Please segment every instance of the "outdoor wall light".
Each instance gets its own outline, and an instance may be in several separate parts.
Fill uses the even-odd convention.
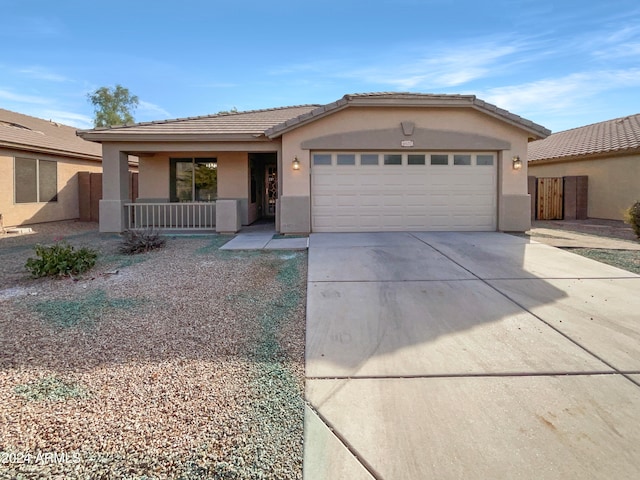
[[[292,166],[293,170],[299,170],[300,168],[300,163],[297,157],[298,156],[295,156],[293,162],[292,161]]]
[[[514,156],[512,160],[512,166],[514,170],[520,170],[522,167],[522,162],[519,156]]]

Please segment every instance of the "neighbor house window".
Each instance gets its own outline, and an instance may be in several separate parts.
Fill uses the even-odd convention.
[[[14,179],[15,189],[15,203],[36,203],[57,202],[57,162],[53,161],[15,157]]]
[[[172,202],[205,202],[217,200],[217,158],[170,158],[171,167],[170,174],[170,198]]]

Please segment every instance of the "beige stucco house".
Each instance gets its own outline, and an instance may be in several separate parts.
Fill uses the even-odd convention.
[[[4,227],[79,218],[79,210],[77,174],[79,171],[98,172],[102,171],[101,162],[102,158],[100,146],[77,137],[75,128],[6,110],[0,108],[0,213]]]
[[[443,95],[400,93],[350,94],[328,105],[309,105],[179,119],[78,132],[83,139],[103,143],[103,199],[100,205],[100,230],[108,233],[150,225],[162,228],[213,228],[230,233],[263,217],[273,217],[277,231],[284,233],[426,230],[522,231],[530,227],[530,198],[527,192],[527,148],[530,141],[544,138],[551,133],[543,127],[469,95]],[[139,156],[139,200],[133,205],[127,199],[126,155]]]
[[[588,176],[588,200],[587,217],[619,220],[623,219],[623,211],[635,202],[640,200],[640,113],[557,133],[529,144],[529,176],[545,177]]]

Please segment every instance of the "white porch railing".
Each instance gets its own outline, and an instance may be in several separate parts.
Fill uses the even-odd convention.
[[[216,210],[215,202],[187,202],[183,203],[125,203],[127,228],[130,230],[151,228],[156,229],[182,229],[186,230],[209,229],[215,228]]]

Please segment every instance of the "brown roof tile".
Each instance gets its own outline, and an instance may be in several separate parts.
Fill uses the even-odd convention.
[[[528,158],[530,162],[557,159],[564,159],[587,156],[593,156],[597,155],[640,151],[640,113],[630,116],[619,118],[564,131],[553,134],[543,140],[531,142],[528,148]]]
[[[286,121],[265,131],[267,136],[274,138],[290,130],[345,107],[350,104],[357,106],[375,106],[384,105],[413,107],[430,106],[453,107],[457,106],[464,107],[471,107],[498,118],[528,131],[533,134],[535,138],[544,138],[551,133],[547,128],[479,99],[474,95],[442,94],[434,94],[403,92],[375,92],[373,93],[360,93],[344,95],[341,99],[326,105],[321,106],[311,111]]]
[[[160,137],[164,139],[185,139],[191,136],[198,137],[209,137],[219,140],[224,139],[239,140],[263,137],[275,138],[292,129],[351,105],[360,106],[415,106],[472,107],[528,131],[535,138],[543,138],[550,134],[549,130],[530,121],[478,99],[472,95],[454,95],[387,92],[373,93],[348,94],[336,101],[326,105],[304,105],[233,113],[229,113],[141,123],[125,126],[80,131],[78,134],[84,138],[99,141],[115,141],[119,139],[128,139],[131,134],[140,140],[152,141]]]
[[[292,118],[315,109],[318,105],[303,105],[297,106],[241,112],[218,114],[141,123],[125,126],[80,131],[79,134],[86,138],[101,138],[115,137],[122,134],[145,135],[215,135],[219,136],[230,135],[262,135],[266,129]]]
[[[76,134],[76,128],[50,121],[6,110],[0,108],[0,147],[49,153],[95,160],[101,160],[102,154],[102,145],[81,139]]]

